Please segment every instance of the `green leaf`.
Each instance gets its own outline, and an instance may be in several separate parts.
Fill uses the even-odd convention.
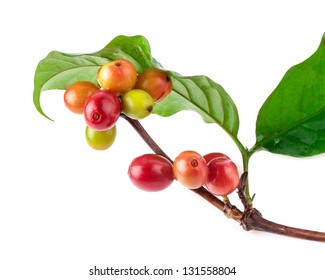
[[[65,89],[74,82],[82,80],[87,81],[96,82],[96,74],[100,66],[108,60],[103,58],[89,55],[71,55],[53,51],[37,65],[34,81],[34,88],[33,99],[36,109],[43,115],[48,118],[41,108],[40,99],[41,93],[46,90],[55,89]]]
[[[274,153],[282,154],[299,157],[311,156],[325,152],[325,33],[319,47],[313,55],[306,60],[288,70],[279,84],[265,102],[259,112],[256,125],[256,143],[252,150],[253,152],[262,148]]]
[[[237,109],[231,98],[221,86],[205,76],[200,76],[184,77],[171,71],[171,76],[173,84],[173,89],[171,94],[164,101],[157,103],[154,109],[154,113],[163,116],[170,116],[182,110],[191,110],[200,114],[204,121],[208,123],[217,123],[222,127],[235,139],[237,135],[239,126],[239,119]]]
[[[153,59],[151,55],[151,51],[149,43],[145,37],[139,35],[130,37],[122,35],[115,38],[109,43],[101,50],[93,54],[110,60],[121,59],[121,58],[126,59],[130,61],[136,66],[137,72],[141,72],[145,69],[152,67],[159,66],[159,64]]]
[[[150,67],[161,67],[151,56],[149,42],[142,36],[135,36],[129,37],[120,35],[115,38],[101,50],[97,52],[89,54],[70,54],[54,51],[48,54],[48,56],[41,60],[37,66],[34,78],[34,84],[33,101],[36,108],[43,116],[50,118],[42,111],[40,100],[42,92],[46,90],[57,89],[61,89],[63,90],[73,83],[80,80],[87,81],[96,82],[96,74],[99,68],[108,61],[119,59],[126,59],[133,62],[138,72]]]
[[[65,89],[73,83],[79,80],[84,80],[95,82],[97,72],[100,66],[109,61],[119,59],[126,59],[132,62],[139,73],[148,68],[152,67],[163,69],[161,65],[151,56],[151,51],[150,46],[146,38],[142,36],[134,36],[130,37],[121,35],[116,37],[101,50],[90,54],[66,54],[59,52],[52,52],[38,64],[36,71],[34,82],[34,92],[33,97],[35,106],[40,113],[47,117],[41,108],[40,99],[41,93],[46,90],[55,89]],[[192,110],[200,114],[205,122],[210,123],[217,123],[225,129],[238,144],[237,136],[239,125],[239,119],[237,109],[231,98],[219,84],[204,76],[183,77],[175,72],[170,72],[173,83],[173,90],[170,96],[162,102],[156,104],[154,113],[164,116],[169,116],[182,110]]]

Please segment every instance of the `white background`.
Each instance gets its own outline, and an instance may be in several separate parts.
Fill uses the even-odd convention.
[[[0,186],[0,279],[56,279],[141,279],[121,276],[111,277],[89,276],[89,268],[112,266],[118,268],[141,267],[181,269],[185,266],[236,266],[237,274],[224,279],[296,279],[324,279],[325,244],[288,238],[265,233],[246,232],[235,222],[224,217],[222,213],[176,182],[169,189],[159,193],[145,193],[132,186],[126,174],[129,162],[136,156],[150,151],[124,120],[118,120],[118,137],[109,151],[101,152],[91,150],[84,141],[84,122],[81,116],[73,115],[64,108],[61,91],[44,92],[41,100],[44,111],[56,121],[52,123],[40,115],[33,106],[32,99],[34,72],[38,62],[53,50],[72,53],[85,53],[99,50],[117,35],[144,35],[150,42],[153,56],[166,68],[187,75],[205,74],[223,86],[237,104],[241,122],[239,138],[248,148],[254,144],[255,122],[258,110],[289,67],[304,60],[315,51],[325,30],[324,4],[320,1],[168,1],[31,1],[2,1],[0,8],[1,91]],[[267,218],[287,225],[325,231],[324,207],[325,187],[324,176],[325,156],[306,159],[297,159],[260,152],[252,157],[250,169],[251,192],[256,194],[255,205]],[[151,116],[142,123],[162,147],[172,158],[185,149],[193,149],[203,154],[212,151],[226,152],[241,167],[240,155],[228,136],[215,125],[207,125],[195,113],[181,113],[169,118]],[[172,277],[143,277],[143,279],[192,279],[179,274]],[[238,203],[236,195],[232,195],[233,202]],[[194,279],[215,279],[205,276]]]

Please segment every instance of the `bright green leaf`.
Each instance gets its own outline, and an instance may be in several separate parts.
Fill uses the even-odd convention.
[[[80,54],[74,55],[57,52],[52,52],[44,59],[39,64],[36,70],[34,82],[34,103],[38,111],[45,116],[40,104],[40,96],[43,91],[53,89],[65,89],[71,84],[79,80],[84,80],[96,82],[96,74],[100,66],[109,61],[119,59],[126,59],[131,61],[139,72],[151,67],[162,69],[161,65],[151,56],[150,46],[146,38],[142,36],[137,36],[129,37],[120,35],[116,37],[101,50],[90,54]],[[182,110],[192,110],[201,115],[205,122],[210,123],[216,123],[223,127],[238,143],[237,136],[239,124],[238,112],[235,105],[230,97],[221,86],[205,76],[184,77],[171,71],[173,86],[173,91],[169,97],[155,106],[155,113],[164,116],[169,116]]]
[[[138,72],[140,72],[145,69],[159,65],[151,58],[151,51],[149,43],[145,37],[139,35],[130,37],[122,35],[115,38],[109,43],[101,50],[93,54],[94,55],[107,58],[111,60],[119,59],[121,58],[126,59],[132,62],[135,66]]]
[[[201,115],[205,122],[210,123],[218,123],[229,133],[233,136],[237,135],[239,124],[238,112],[235,105],[232,100],[222,87],[206,77],[202,76],[188,77],[184,77],[171,71],[173,86],[173,91],[169,97],[163,102],[156,104],[154,113],[164,116],[169,116],[182,110],[193,110]],[[107,51],[115,50],[118,54],[115,58],[121,55],[121,52],[128,55],[128,59],[132,61],[136,66],[138,73],[150,67],[163,68],[151,56],[150,46],[147,40],[141,36],[128,37],[124,36],[118,36],[113,40],[102,50],[95,54],[99,55],[103,55],[107,56]]]
[[[41,93],[46,90],[55,89],[66,89],[68,86],[77,81],[87,81],[96,82],[96,74],[100,66],[108,60],[104,58],[88,55],[71,55],[53,51],[47,57],[40,61],[35,72],[33,100],[36,108],[41,114],[47,117],[41,108],[40,99]]]
[[[67,54],[55,51],[49,53],[47,57],[40,61],[36,69],[34,80],[34,88],[33,99],[36,109],[43,115],[47,117],[41,108],[40,99],[42,92],[46,90],[57,89],[65,89],[74,82],[82,80],[87,81],[96,82],[96,73],[101,66],[108,61],[119,59],[126,59],[133,62],[138,72],[150,67],[161,67],[151,56],[149,42],[142,36],[137,36],[129,37],[120,35],[115,38],[101,50],[97,52],[89,54]]]
[[[231,98],[221,86],[205,76],[200,76],[184,77],[175,73],[171,73],[173,85],[173,90],[169,97],[160,103],[157,103],[154,109],[154,113],[164,116],[170,116],[182,110],[191,110],[200,114],[204,121],[208,123],[217,123],[222,127],[232,136],[236,138],[239,126],[239,119],[237,109]]]
[[[253,151],[264,148],[271,152],[276,153],[300,157],[316,155],[325,152],[325,33],[320,45],[313,55],[303,62],[292,67],[284,76],[279,84],[265,102],[259,112],[256,125],[256,143],[252,150]]]

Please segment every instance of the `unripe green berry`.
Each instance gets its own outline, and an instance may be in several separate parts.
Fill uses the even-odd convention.
[[[103,131],[98,131],[93,129],[88,126],[86,126],[85,134],[87,142],[89,146],[96,150],[105,150],[109,148],[114,142],[116,137],[116,126],[113,126],[111,129]]]
[[[142,119],[146,117],[151,114],[152,111],[154,106],[154,101],[151,95],[145,91],[140,89],[132,89],[124,94],[121,99],[123,112],[129,117],[133,119]]]

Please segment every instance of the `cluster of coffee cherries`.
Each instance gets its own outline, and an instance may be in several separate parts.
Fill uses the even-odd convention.
[[[133,63],[127,60],[119,59],[105,63],[97,72],[97,84],[86,81],[78,81],[67,88],[64,94],[64,102],[67,108],[71,111],[78,114],[83,114],[87,125],[85,133],[86,139],[89,146],[97,150],[105,150],[112,145],[116,137],[116,123],[122,112],[131,119],[142,119],[150,115],[155,104],[161,101],[167,97],[171,91],[172,87],[172,82],[169,75],[164,71],[154,68],[147,69],[138,74]]]
[[[225,154],[216,152],[207,154],[203,156],[194,151],[188,150],[180,153],[173,162],[162,156],[155,154],[145,154],[134,159],[131,163],[128,170],[128,174],[134,185],[143,190],[148,191],[159,191],[165,189],[170,186],[174,179],[190,189],[196,189],[202,186],[206,187],[211,193],[217,196],[226,196],[233,192],[239,185],[239,175],[237,167],[233,161]]]
[[[119,59],[105,63],[97,72],[97,84],[86,81],[78,81],[67,88],[64,94],[64,103],[69,110],[78,114],[83,114],[86,124],[85,134],[88,145],[97,150],[105,150],[112,145],[116,137],[116,122],[122,113],[132,119],[142,119],[150,115],[156,103],[166,98],[172,90],[172,82],[169,75],[164,71],[150,67],[138,74],[134,65],[128,60]],[[221,153],[212,153],[202,156],[194,151],[184,151],[178,155],[173,162],[162,156],[155,154],[145,154],[134,159],[129,166],[128,175],[135,186],[146,191],[159,191],[167,188],[175,179],[190,189],[194,189],[204,186],[214,195],[225,196],[234,191],[239,183],[239,177],[236,165],[225,155]]]

